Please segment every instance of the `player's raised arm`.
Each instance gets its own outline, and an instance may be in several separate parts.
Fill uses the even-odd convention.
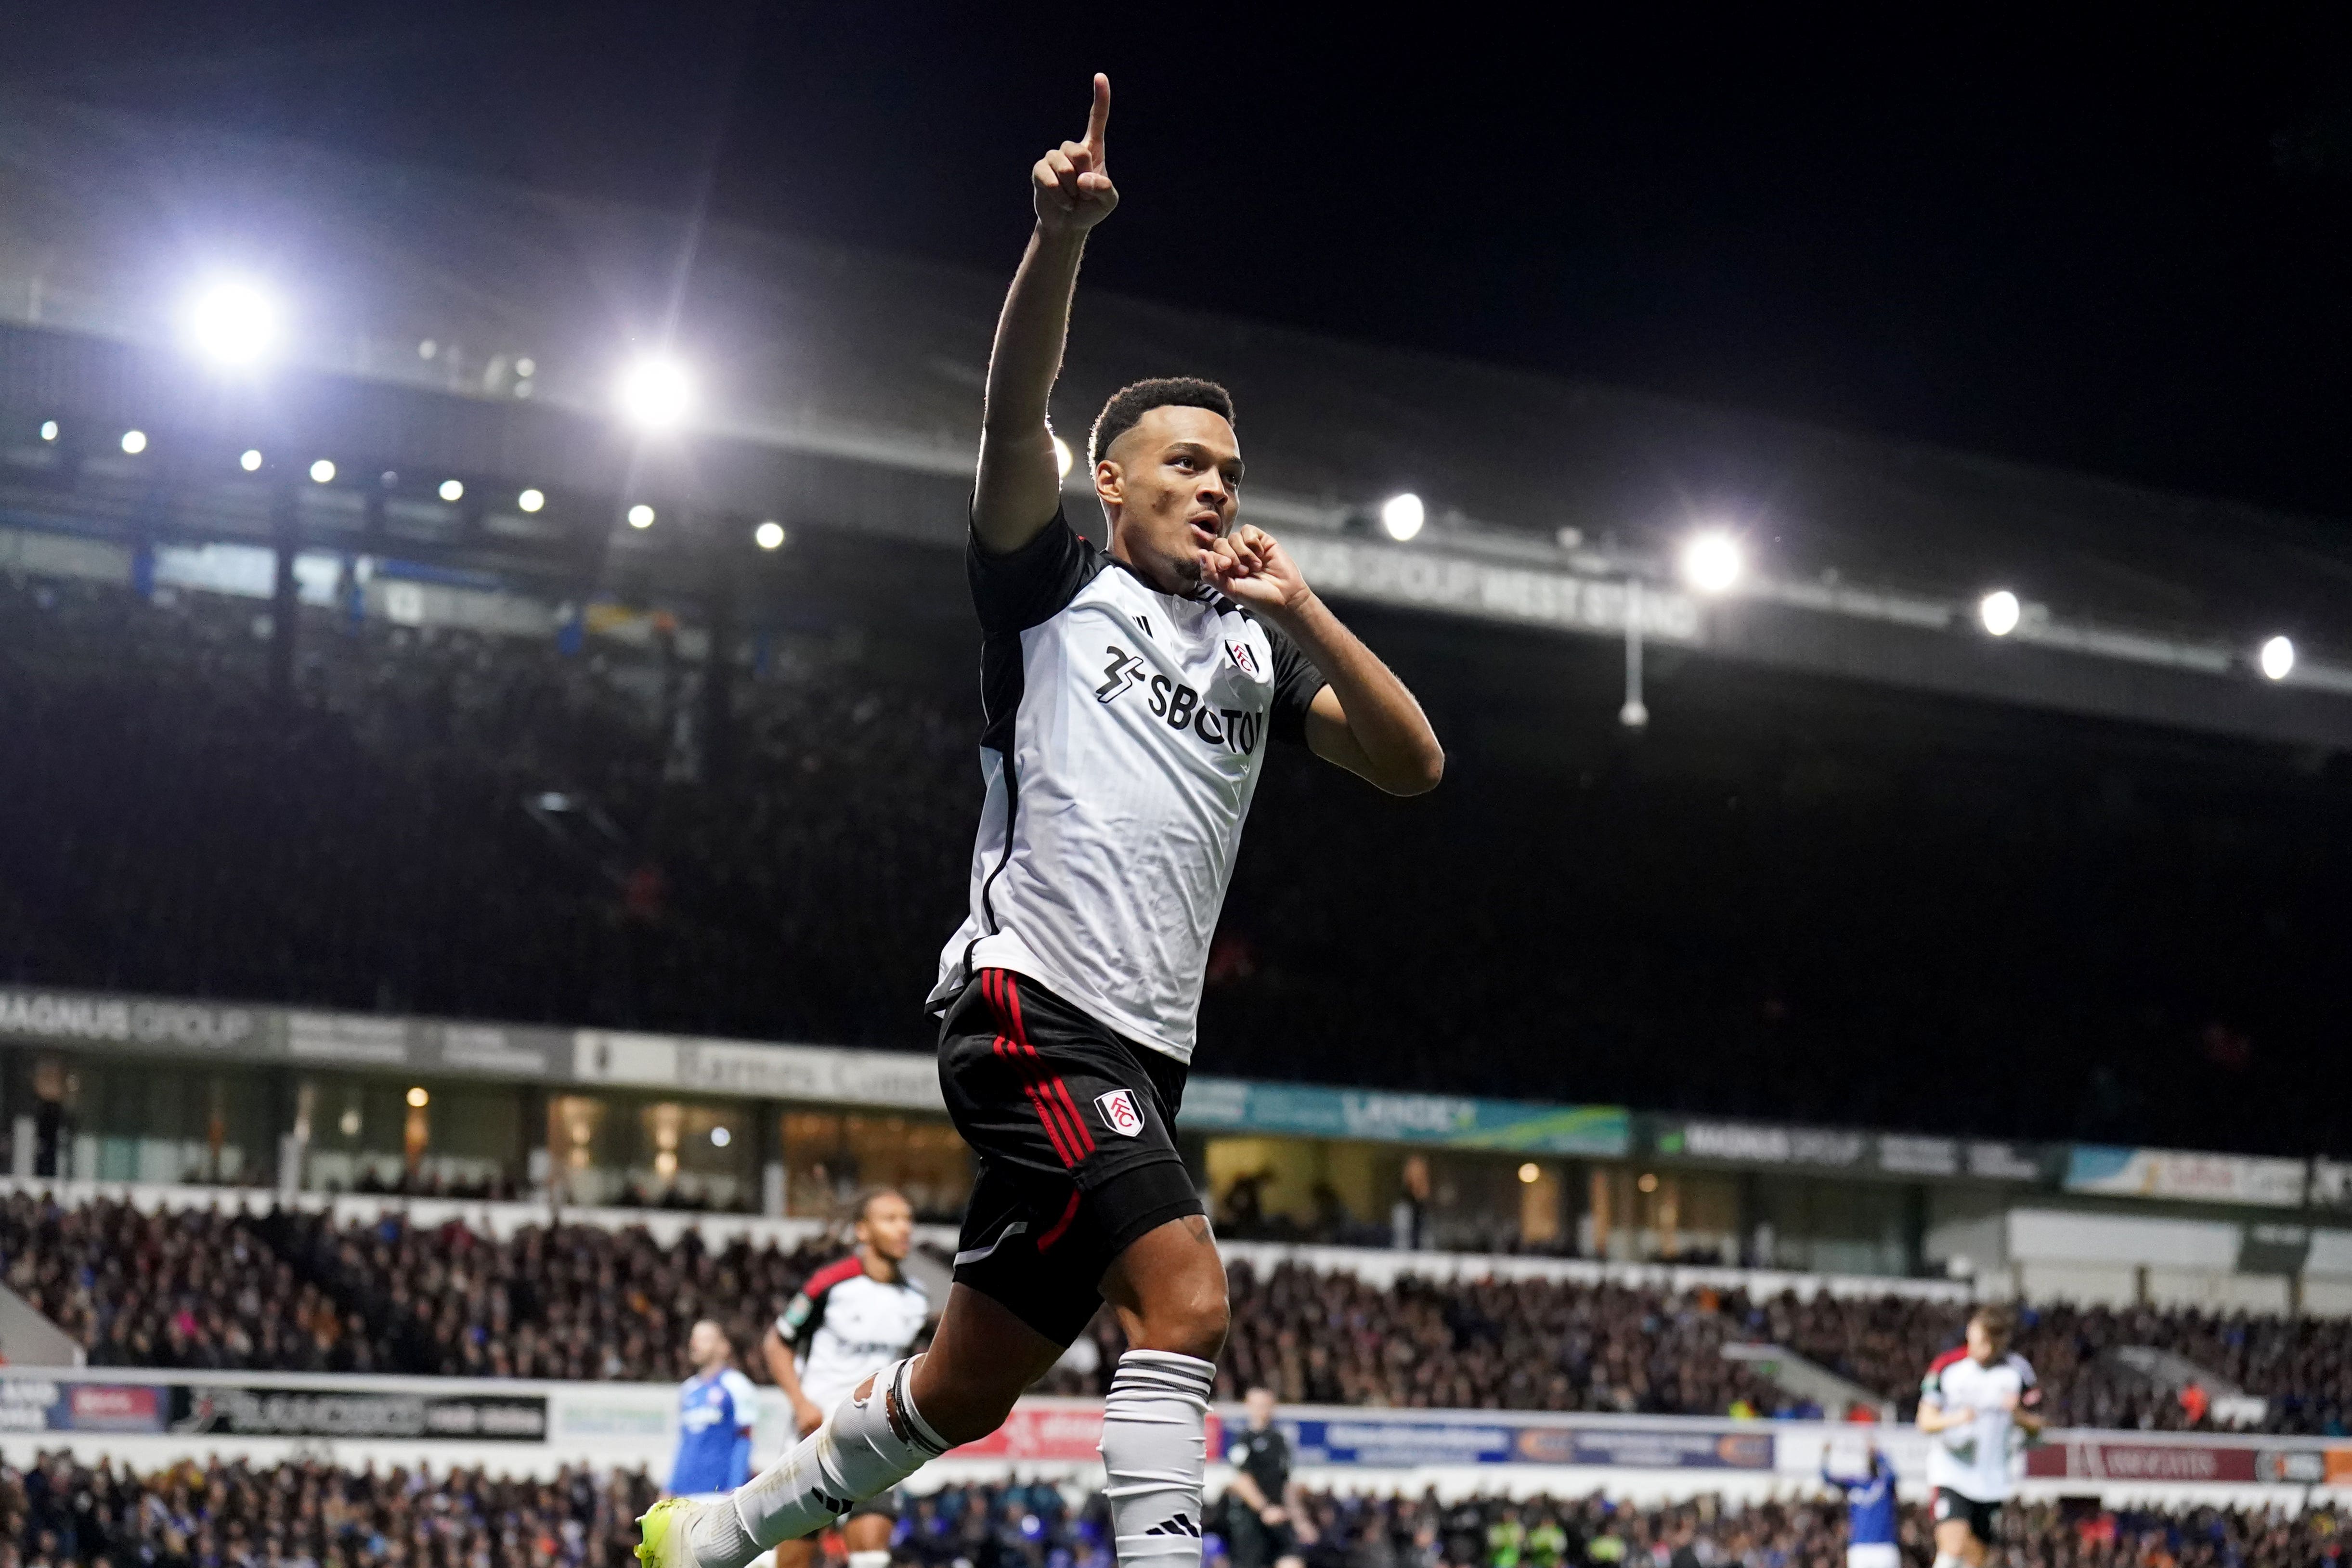
[[[1098,73],[1093,81],[1093,101],[1084,141],[1065,142],[1041,158],[1031,171],[1036,224],[1001,314],[992,350],[971,522],[983,548],[1003,553],[1034,539],[1059,507],[1060,476],[1046,420],[1048,399],[1063,354],[1072,296],[1087,232],[1117,205],[1118,194],[1106,171],[1105,137],[1109,103],[1109,80]]]

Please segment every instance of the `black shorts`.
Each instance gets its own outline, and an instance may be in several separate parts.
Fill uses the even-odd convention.
[[[1933,1503],[1933,1518],[1938,1525],[1948,1521],[1964,1520],[1976,1541],[1989,1546],[1997,1544],[1998,1521],[2001,1503],[1977,1500],[1950,1489],[1938,1487]]]
[[[1227,1546],[1233,1568],[1267,1568],[1286,1558],[1299,1555],[1295,1533],[1288,1523],[1268,1524],[1236,1496],[1232,1496],[1228,1525],[1231,1537]]]
[[[1034,980],[1000,969],[982,970],[945,1012],[940,1043],[940,1079],[952,1123],[981,1162],[961,1230],[953,1279],[992,1298],[1056,1345],[1074,1342],[1098,1308],[1104,1271],[1129,1244],[1160,1224],[1205,1211],[1174,1143],[1172,1128],[1186,1076],[1184,1065],[1155,1051],[1129,1043]]]

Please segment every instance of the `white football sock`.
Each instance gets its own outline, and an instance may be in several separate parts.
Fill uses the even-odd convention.
[[[1105,1460],[1118,1562],[1123,1565],[1150,1560],[1157,1568],[1182,1568],[1201,1563],[1202,1494],[1205,1469],[1205,1424],[1215,1370],[1212,1363],[1176,1353],[1130,1349],[1119,1358],[1105,1405],[1101,1452]]]
[[[847,1568],[887,1568],[891,1560],[891,1552],[887,1549],[846,1552]]]
[[[758,1552],[814,1532],[849,1511],[854,1504],[888,1490],[950,1446],[924,1423],[906,1393],[910,1359],[899,1361],[875,1375],[866,1399],[845,1398],[815,1432],[802,1439],[773,1466],[733,1494],[730,1507],[706,1508],[698,1513],[688,1540],[700,1568],[740,1568]]]

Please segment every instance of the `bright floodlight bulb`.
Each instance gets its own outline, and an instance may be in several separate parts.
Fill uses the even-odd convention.
[[[634,528],[642,530],[650,528],[656,519],[655,508],[641,503],[631,507],[626,513],[626,522]]]
[[[334,479],[337,471],[335,464],[330,459],[323,458],[314,461],[308,471],[313,481],[322,485],[330,483]]]
[[[537,513],[544,507],[546,500],[544,494],[537,488],[527,488],[520,493],[517,503],[520,510],[526,513]]]
[[[1392,497],[1381,507],[1380,518],[1383,531],[1396,542],[1408,542],[1418,535],[1425,524],[1426,513],[1423,502],[1417,495],[1408,492]]]
[[[442,482],[438,487],[438,496],[446,502],[454,503],[462,499],[465,489],[463,483],[459,480],[452,478]]]
[[[1738,542],[1731,534],[1719,529],[1709,529],[1694,536],[1683,548],[1679,562],[1682,578],[1693,588],[1706,593],[1722,593],[1738,582],[1745,570],[1744,554]]]
[[[222,366],[246,368],[268,357],[275,348],[279,335],[279,311],[274,299],[260,287],[243,280],[222,280],[207,286],[195,296],[188,310],[189,339],[200,352]]]
[[[135,455],[144,452],[148,444],[148,438],[143,431],[132,429],[125,432],[121,440],[121,449],[126,454]]]
[[[2017,628],[2021,615],[2021,601],[2011,591],[1999,590],[1986,594],[1979,602],[1979,612],[1981,624],[1990,634],[1998,637],[2006,636]]]
[[[1067,444],[1058,436],[1053,436],[1051,440],[1055,460],[1058,476],[1066,479],[1074,465],[1074,455]]]
[[[262,453],[257,449],[247,449],[240,455],[239,465],[242,470],[250,473],[257,471],[263,465],[264,458]]]
[[[764,550],[773,550],[779,549],[785,541],[785,531],[782,525],[772,520],[766,520],[758,525],[754,532],[754,540],[758,547]]]
[[[693,389],[690,378],[680,363],[666,358],[648,358],[635,362],[625,371],[618,386],[618,400],[623,413],[633,423],[646,430],[664,430],[677,427],[691,411]]]
[[[2262,645],[2259,655],[2260,668],[2264,676],[2274,682],[2284,680],[2292,671],[2295,664],[2296,653],[2293,641],[2284,635],[2274,635]]]

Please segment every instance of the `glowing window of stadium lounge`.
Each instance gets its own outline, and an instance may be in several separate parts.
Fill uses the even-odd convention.
[[[760,1196],[750,1109],[742,1104],[621,1093],[556,1096],[550,1101],[548,1136],[558,1180],[567,1201],[588,1206],[667,1207],[729,1211],[755,1211]]]
[[[972,1179],[971,1151],[943,1118],[791,1110],[782,1116],[786,1213],[796,1217],[834,1218],[861,1187],[887,1184],[904,1192],[920,1219],[951,1221],[959,1216]]]
[[[109,1181],[246,1183],[265,1179],[275,1165],[276,1141],[268,1101],[234,1073],[178,1069],[160,1064],[97,1061],[45,1055],[32,1059],[23,1080],[24,1092],[9,1095],[16,1117],[31,1124],[35,1175]]]
[[[309,1133],[304,1186],[331,1192],[407,1192],[475,1197],[518,1197],[523,1189],[527,1140],[518,1093],[509,1086],[320,1074],[304,1077],[296,1089],[296,1119]],[[412,1089],[425,1089],[424,1105],[412,1104]]]

